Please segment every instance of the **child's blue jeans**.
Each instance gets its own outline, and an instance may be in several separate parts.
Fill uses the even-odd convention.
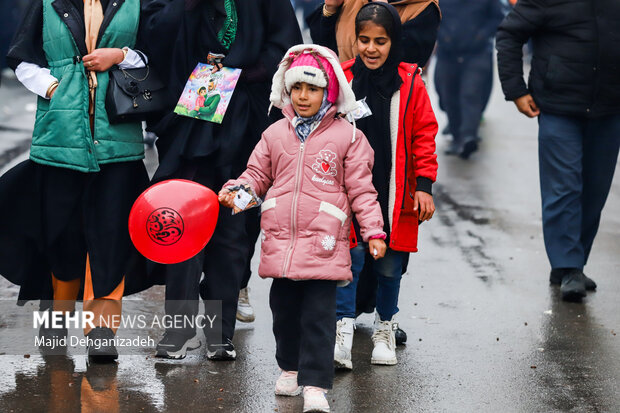
[[[398,312],[398,298],[402,273],[402,269],[403,261],[406,257],[408,253],[404,252],[395,251],[388,248],[385,257],[375,261],[368,252],[368,245],[365,243],[361,243],[356,247],[351,250],[353,281],[346,286],[337,289],[337,319],[339,320],[345,317],[352,318],[356,318],[356,294],[359,277],[367,259],[372,261],[371,270],[377,278],[376,309],[382,321],[391,320],[392,316]]]

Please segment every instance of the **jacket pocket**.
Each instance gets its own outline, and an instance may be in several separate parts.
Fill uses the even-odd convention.
[[[346,213],[331,203],[321,201],[317,217],[311,222],[309,229],[313,234],[313,255],[319,258],[327,259],[333,257],[339,245],[342,244],[344,227],[348,217]]]
[[[406,251],[413,252],[417,251],[418,223],[419,216],[418,211],[413,210],[413,208],[400,209],[399,219],[397,226],[393,228],[390,234],[390,248],[399,251]]]
[[[264,201],[261,205],[261,229],[266,233],[278,234],[280,231],[280,227],[276,213],[277,199],[275,196]]]
[[[544,85],[547,90],[565,93],[573,91],[578,94],[583,88],[588,89],[588,85],[592,83],[591,79],[592,67],[587,63],[564,58],[556,55],[551,55],[548,60],[547,69],[544,76]]]

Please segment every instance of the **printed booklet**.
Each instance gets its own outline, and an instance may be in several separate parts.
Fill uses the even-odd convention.
[[[211,73],[212,65],[199,63],[189,77],[182,94],[176,106],[174,112],[180,115],[221,124],[224,116],[241,73],[241,69],[230,68],[224,67],[215,73]]]

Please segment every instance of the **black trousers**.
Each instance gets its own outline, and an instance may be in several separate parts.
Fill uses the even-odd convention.
[[[241,288],[247,288],[252,273],[251,270],[251,261],[256,250],[256,242],[260,234],[260,208],[253,208],[243,213],[246,219],[246,227],[248,246],[248,254],[245,272],[241,284]]]
[[[493,57],[491,51],[484,50],[478,53],[474,53],[461,56],[438,52],[435,73],[435,85],[439,98],[441,107],[447,114],[450,130],[456,142],[468,137],[478,138],[479,125],[490,96],[493,79]]]
[[[244,213],[232,215],[230,208],[220,207],[218,221],[213,235],[206,247],[194,257],[184,262],[165,266],[166,302],[166,314],[173,315],[195,316],[198,312],[199,304],[199,296],[206,301],[221,301],[222,319],[221,337],[209,337],[209,331],[205,330],[208,342],[217,343],[233,338],[236,320],[237,301],[242,280],[245,273],[248,254],[248,246],[245,217]],[[189,164],[180,177],[193,180],[210,188],[217,193],[230,174],[225,171],[218,172],[216,168],[196,168]],[[193,329],[186,328],[187,335],[193,335]],[[204,271],[204,277],[201,282],[201,276]]]
[[[298,384],[305,386],[315,386],[327,389],[332,388],[334,373],[333,363],[336,327],[336,281],[318,280],[296,281],[285,279],[274,279],[270,293],[270,305],[273,316],[273,330],[276,341],[276,360],[281,369],[289,371],[298,371]]]

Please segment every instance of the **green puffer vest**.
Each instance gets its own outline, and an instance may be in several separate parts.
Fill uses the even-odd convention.
[[[43,47],[52,75],[60,82],[51,100],[39,97],[30,155],[31,159],[37,163],[76,170],[82,172],[98,172],[100,164],[138,160],[144,157],[142,129],[140,122],[110,125],[105,107],[105,100],[109,79],[108,72],[97,73],[98,86],[96,90],[94,116],[94,133],[91,133],[88,110],[89,106],[88,79],[81,59],[73,59],[80,54],[73,37],[66,25],[51,5],[54,0],[43,0]],[[139,23],[140,7],[140,0],[125,0],[100,38],[97,48],[111,48],[134,47]]]

